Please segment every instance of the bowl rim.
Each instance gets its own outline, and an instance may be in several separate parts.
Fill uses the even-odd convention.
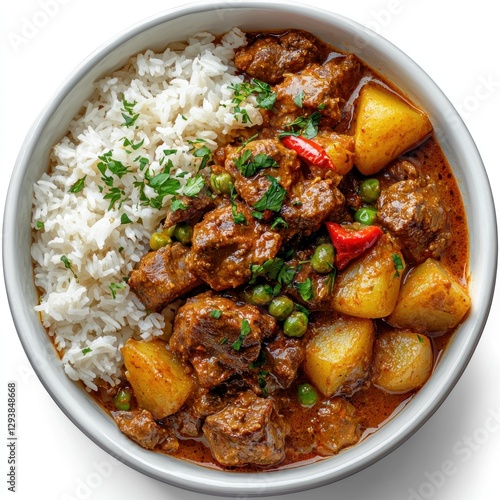
[[[496,217],[492,193],[483,163],[472,138],[463,121],[439,88],[425,72],[408,56],[386,39],[358,23],[335,13],[294,1],[268,2],[258,0],[215,4],[196,2],[167,10],[137,23],[111,39],[87,57],[67,78],[33,124],[25,139],[15,165],[8,188],[4,212],[3,265],[7,296],[16,329],[22,345],[39,379],[59,407],[78,428],[109,454],[134,469],[161,481],[189,490],[221,496],[247,495],[256,496],[286,494],[324,485],[351,475],[369,466],[397,448],[419,429],[439,407],[458,381],[470,360],[486,323],[494,292],[498,250]],[[483,301],[477,307],[474,317],[467,320],[469,334],[460,345],[458,354],[447,362],[445,377],[429,381],[416,395],[411,409],[406,408],[378,431],[351,449],[340,453],[341,464],[336,466],[329,459],[292,469],[257,473],[228,473],[193,466],[181,461],[170,470],[161,469],[146,461],[143,454],[118,445],[92,425],[92,418],[70,410],[65,402],[66,387],[49,371],[42,369],[37,360],[39,353],[35,352],[29,341],[31,330],[17,305],[22,304],[22,292],[15,270],[17,251],[12,239],[4,235],[15,235],[17,206],[21,194],[23,177],[36,146],[53,114],[84,74],[124,43],[143,32],[183,16],[227,8],[234,10],[262,9],[287,12],[334,24],[354,33],[363,35],[367,42],[405,66],[423,81],[440,102],[452,109],[456,124],[456,132],[467,147],[470,160],[476,169],[475,176],[483,191],[483,216],[489,217],[490,240],[483,250],[487,253],[489,271],[482,276]],[[193,471],[199,472],[198,477],[193,476]]]

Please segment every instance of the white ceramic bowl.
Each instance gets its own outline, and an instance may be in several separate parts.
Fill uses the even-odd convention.
[[[17,330],[25,351],[44,386],[67,416],[88,436],[111,455],[141,472],[165,482],[188,489],[223,496],[254,496],[290,493],[318,486],[340,479],[363,469],[399,446],[427,420],[445,399],[463,372],[473,353],[484,327],[492,300],[497,256],[496,221],[490,187],[483,164],[472,139],[459,116],[445,96],[422,69],[389,42],[358,24],[328,12],[298,4],[243,1],[238,3],[194,4],[170,11],[136,25],[101,48],[75,70],[33,126],[26,139],[13,172],[5,209],[3,248],[4,271],[9,301]],[[187,34],[202,31],[222,33],[235,26],[250,30],[261,30],[297,27],[308,30],[341,50],[354,53],[393,82],[429,114],[443,149],[453,167],[465,203],[470,234],[471,276],[470,290],[473,306],[470,314],[453,339],[429,381],[400,413],[383,427],[360,443],[336,456],[317,463],[288,470],[250,474],[230,473],[208,469],[143,449],[124,436],[112,421],[81,388],[66,376],[34,308],[38,298],[33,282],[30,252],[31,236],[30,222],[33,185],[47,167],[50,149],[65,133],[69,123],[91,91],[92,82],[122,65],[134,54],[149,48],[160,49],[169,42],[185,38]]]

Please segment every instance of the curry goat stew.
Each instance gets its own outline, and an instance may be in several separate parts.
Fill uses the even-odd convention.
[[[323,459],[359,442],[401,409],[427,380],[448,341],[468,311],[468,232],[462,200],[453,173],[436,139],[428,117],[390,83],[354,56],[342,53],[303,31],[292,30],[281,33],[247,33],[248,44],[236,51],[235,64],[246,83],[235,85],[232,112],[245,121],[245,102],[252,101],[259,109],[263,123],[245,129],[238,138],[208,155],[204,185],[195,196],[178,197],[177,211],[171,211],[151,239],[151,248],[131,274],[127,284],[149,310],[159,311],[178,299],[172,332],[153,341],[128,340],[122,350],[127,379],[117,388],[103,382],[93,394],[111,414],[122,431],[144,447],[210,467],[242,471],[274,469]]]

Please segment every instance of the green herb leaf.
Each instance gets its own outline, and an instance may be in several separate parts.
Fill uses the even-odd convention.
[[[205,184],[205,179],[201,175],[197,175],[188,179],[186,182],[186,184],[182,190],[184,195],[189,197],[193,197],[197,195],[201,191]]]
[[[60,259],[64,264],[65,268],[70,270],[75,278],[77,278],[77,276],[72,267],[71,261],[69,260],[67,256],[63,255],[60,258]]]
[[[85,347],[87,348],[82,349],[82,354],[85,355],[93,351],[92,350],[90,347]]]
[[[288,227],[288,223],[281,217],[277,217],[274,221],[271,226],[271,229],[274,229],[279,227],[286,228]]]
[[[280,211],[286,195],[287,191],[278,183],[277,179],[271,176],[266,175],[267,179],[271,182],[270,186],[266,192],[254,205],[254,209],[260,211],[269,210],[274,212],[278,212]]]
[[[122,112],[121,114],[125,122],[120,125],[122,126],[131,127],[135,122],[140,115],[140,113],[134,113],[133,109],[137,102],[138,101],[128,102],[123,96],[122,101]]]
[[[126,284],[125,282],[121,282],[117,284],[115,283],[111,283],[109,287],[111,291],[112,297],[114,299],[116,299],[116,292],[125,288]]]
[[[283,137],[291,135],[302,135],[307,138],[310,139],[314,138],[318,132],[319,123],[322,117],[321,113],[318,111],[316,111],[307,117],[299,117],[285,127],[289,130],[279,134],[279,137]]]
[[[69,192],[72,193],[77,193],[82,191],[84,187],[86,177],[88,176],[86,174],[85,176],[78,180],[70,187]]]
[[[253,176],[257,171],[257,170],[269,168],[278,168],[279,166],[277,162],[273,158],[266,154],[262,153],[258,154],[254,157],[252,157],[252,150],[248,149],[247,148],[239,158],[233,158],[233,161],[240,173],[246,178]]]
[[[298,291],[302,299],[307,302],[313,298],[313,293],[312,282],[310,278],[307,278],[305,282],[300,283],[299,281],[295,284]]]
[[[215,309],[210,312],[210,316],[213,318],[218,319],[221,317],[223,311]]]
[[[178,210],[186,210],[187,207],[184,205],[180,199],[174,199],[171,204],[170,209],[174,212]]]
[[[247,319],[243,319],[241,326],[240,333],[237,340],[233,342],[232,346],[236,351],[240,350],[244,341],[244,340],[249,333],[251,333],[251,328],[248,320]]]
[[[35,224],[35,229],[38,230],[43,230],[44,228],[44,222],[40,221],[37,221]]]
[[[294,96],[293,100],[297,107],[301,108],[303,107],[304,91],[302,91],[300,92]]]
[[[121,224],[127,224],[132,223],[132,221],[126,213],[123,213],[121,216],[120,221],[121,219]]]
[[[263,396],[267,396],[268,395],[267,388],[267,384],[266,377],[269,373],[268,371],[262,370],[261,370],[258,375],[258,379],[259,387],[261,388]]]
[[[417,336],[419,343],[424,343],[424,340],[422,336],[418,334],[417,335]]]
[[[398,254],[394,253],[393,252],[392,257],[396,271],[393,277],[394,278],[396,278],[400,276],[400,271],[404,270],[404,265],[401,258],[400,258]]]
[[[230,184],[230,198],[231,202],[233,219],[236,225],[237,224],[241,224],[248,225],[248,222],[245,217],[241,212],[238,212],[237,205],[235,201],[237,194],[236,192],[233,184]]]
[[[258,357],[254,362],[250,363],[249,367],[247,367],[251,370],[253,369],[262,367],[266,362],[267,361],[265,353],[266,352],[262,349],[261,349]]]

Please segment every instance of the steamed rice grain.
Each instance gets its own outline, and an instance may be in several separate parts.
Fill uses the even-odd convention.
[[[224,36],[217,45],[213,34],[199,33],[184,43],[173,44],[160,54],[149,50],[132,58],[123,68],[97,82],[93,94],[83,105],[83,112],[71,122],[68,134],[52,149],[51,168],[35,185],[32,218],[34,237],[31,253],[34,263],[35,284],[41,292],[40,303],[36,308],[61,355],[65,371],[72,380],[81,380],[89,390],[97,388],[94,380],[101,379],[114,386],[122,377],[120,349],[128,338],[147,339],[170,333],[178,300],[160,313],[148,313],[126,283],[126,278],[149,248],[149,239],[167,213],[171,197],[166,197],[160,210],[141,204],[140,193],[134,183],[143,180],[148,168],[151,176],[161,172],[164,150],[176,150],[169,155],[176,173],[183,172],[182,184],[197,173],[200,159],[193,156],[193,144],[203,144],[213,151],[217,146],[233,139],[240,129],[261,123],[261,115],[250,99],[244,106],[252,122],[244,123],[233,114],[234,106],[232,85],[241,82],[232,63],[235,49],[245,44],[245,35],[237,27]],[[128,167],[130,171],[114,183],[122,192],[121,199],[110,208],[98,163],[111,151],[113,159]],[[138,114],[133,127],[124,126],[124,101],[133,105],[133,114]],[[81,191],[74,193],[69,190],[80,181],[85,185]],[[147,159],[148,166],[141,170],[139,158]],[[152,197],[151,188],[145,186],[144,193]]]

